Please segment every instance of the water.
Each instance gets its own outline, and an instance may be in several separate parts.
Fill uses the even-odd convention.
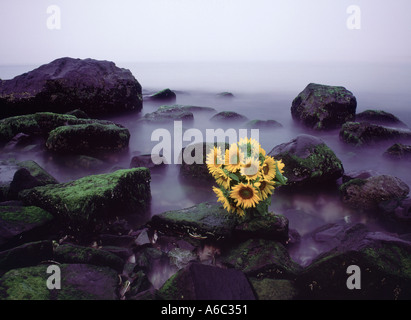
[[[338,138],[338,131],[313,133],[296,125],[291,118],[290,106],[293,99],[310,82],[344,86],[355,94],[358,104],[357,113],[368,109],[381,109],[394,114],[411,127],[411,115],[408,111],[411,101],[411,76],[410,78],[411,65],[393,63],[379,64],[318,63],[314,64],[294,63],[229,63],[133,63],[116,65],[130,69],[142,85],[145,94],[167,88],[177,91],[177,104],[212,107],[218,111],[235,111],[246,116],[250,119],[276,120],[282,124],[283,128],[272,130],[260,131],[260,144],[268,152],[277,145],[289,141],[302,133],[314,134],[323,139],[342,161],[346,172],[354,170],[371,170],[396,176],[411,186],[411,175],[407,166],[389,163],[380,156],[389,144],[367,149],[356,150],[341,143]],[[384,229],[376,218],[350,211],[343,207],[336,192],[310,192],[288,195],[274,194],[271,210],[288,217],[291,229],[295,229],[303,236],[320,226],[343,219],[367,224],[372,229]],[[160,127],[168,129],[173,135],[173,125],[155,125],[143,123],[138,121],[144,114],[155,111],[160,104],[145,103],[142,113],[133,115],[111,117],[109,120],[122,124],[130,130],[131,138],[128,152],[113,158],[107,166],[99,171],[76,171],[64,169],[57,165],[52,156],[42,153],[27,153],[17,155],[20,160],[35,160],[58,179],[63,182],[79,178],[84,175],[111,171],[117,168],[128,168],[132,157],[139,154],[149,154],[157,143],[151,139],[152,132]],[[179,177],[179,165],[171,164],[161,171],[153,171],[151,187],[152,191],[151,215],[170,210],[185,208],[206,201],[216,201],[211,186],[202,182],[188,181]],[[304,265],[321,250],[315,243],[309,241],[289,251],[296,261]],[[211,114],[196,114],[193,123],[183,125],[183,130],[195,128],[201,131],[204,137],[206,129],[217,128],[216,124],[210,122]],[[18,67],[0,67],[0,78],[6,79],[32,69],[37,66],[22,66]],[[216,94],[225,91],[231,92],[236,96],[231,99],[217,97]],[[226,123],[225,129],[232,127],[238,131],[241,127]],[[189,143],[184,141],[183,146]]]

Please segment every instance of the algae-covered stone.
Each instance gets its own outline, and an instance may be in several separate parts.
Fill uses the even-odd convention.
[[[104,250],[91,248],[89,247],[84,247],[71,244],[65,244],[57,247],[54,251],[54,260],[61,263],[78,264],[86,264],[109,267],[117,271],[117,272],[121,272],[124,265],[124,261],[116,255],[110,252]]]
[[[298,290],[294,282],[289,280],[281,279],[273,279],[267,278],[261,279],[251,278],[250,281],[256,294],[258,300],[292,300],[298,298]]]
[[[343,165],[341,161],[330,148],[326,145],[322,139],[307,135],[299,135],[298,137],[289,142],[275,147],[269,154],[277,160],[281,160],[285,164],[284,171],[284,176],[288,178],[287,187],[302,187],[308,185],[313,185],[320,186],[323,184],[328,184],[334,182],[342,176],[344,172]]]
[[[366,110],[362,112],[357,114],[356,113],[355,121],[360,122],[368,122],[373,124],[389,126],[406,128],[409,127],[394,115],[385,111],[381,110]]]
[[[232,122],[244,122],[248,120],[249,119],[245,116],[233,111],[222,111],[224,112],[220,112],[212,117],[210,120],[210,121],[221,122],[227,122],[225,121]]]
[[[357,104],[355,96],[344,87],[323,85],[311,83],[292,101],[291,112],[293,119],[301,123],[310,128],[317,130],[325,130],[337,128],[347,121],[354,121]]]
[[[231,266],[242,271],[250,277],[265,278],[265,277],[279,279],[294,279],[301,268],[300,266],[291,259],[286,248],[280,243],[275,241],[259,239],[251,239],[231,249],[222,258],[222,262],[227,265]]]
[[[171,90],[168,88],[167,88],[153,94],[144,98],[148,101],[165,102],[170,102],[172,103],[176,101],[176,93]]]
[[[146,114],[140,121],[152,123],[166,123],[176,121],[193,121],[194,117],[193,113],[186,108],[184,108],[178,105],[174,105],[170,106],[165,105],[160,107],[159,107],[157,111],[150,113]]]
[[[405,299],[409,300],[411,296],[410,288],[411,284],[411,244],[396,237],[380,232],[370,232],[352,235],[347,233],[347,238],[338,246],[332,250],[319,256],[313,263],[302,271],[297,280],[297,284],[302,293],[301,297],[305,299],[385,299]],[[349,266],[357,266],[361,269],[355,271],[357,276],[361,276],[355,282],[361,286],[361,290],[348,290],[347,285],[348,276],[347,271]]]
[[[63,264],[58,266],[61,272],[61,289],[57,290],[50,290],[47,286],[47,280],[51,274],[46,272],[49,265],[42,265],[11,270],[5,274],[0,279],[0,299],[3,300],[114,300],[118,299],[117,291],[118,283],[118,273],[109,268],[83,264]]]
[[[220,205],[206,202],[184,209],[165,212],[158,215],[153,216],[149,224],[153,228],[168,234],[190,236],[196,238],[213,239],[217,240],[218,239],[230,237],[236,222],[234,219],[228,216],[224,208]]]
[[[197,263],[192,263],[180,270],[164,283],[158,292],[161,298],[167,300],[255,300],[255,296],[248,280],[241,271],[233,269],[224,269],[212,266],[205,265]]]
[[[411,146],[409,145],[405,145],[400,143],[396,143],[386,150],[383,155],[385,157],[388,159],[395,160],[400,160],[411,161]]]
[[[245,126],[248,128],[255,129],[259,129],[263,130],[270,129],[276,129],[281,128],[284,126],[282,124],[274,120],[252,120],[248,122],[247,122]]]
[[[50,150],[59,153],[75,154],[90,155],[97,154],[101,152],[107,152],[120,151],[126,149],[128,146],[130,135],[128,129],[120,127],[116,125],[89,124],[85,125],[81,125],[65,126],[59,127],[50,132],[49,136],[46,142],[46,147]]]
[[[40,208],[31,206],[32,207],[14,206],[0,206],[0,249],[10,245],[34,238],[39,236],[38,232],[42,230],[53,220],[53,216],[49,213]]]
[[[385,141],[395,140],[396,142],[406,140],[411,140],[411,130],[391,128],[365,122],[346,122],[342,127],[339,134],[340,140],[342,140],[344,143],[352,145],[356,147],[360,147],[374,144]]]
[[[150,188],[150,173],[148,169],[144,168],[134,168],[136,169],[120,170],[113,173],[88,176],[71,182],[34,188],[30,190],[22,191],[18,196],[28,205],[35,205],[44,209],[60,219],[74,225],[85,226],[103,217],[112,216],[123,215],[127,213],[144,213],[148,206],[149,201],[151,197]]]

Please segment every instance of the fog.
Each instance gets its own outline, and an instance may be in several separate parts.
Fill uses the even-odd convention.
[[[111,60],[117,63],[155,61],[347,61],[409,61],[411,56],[409,38],[411,31],[411,20],[409,16],[411,5],[409,0],[384,1],[380,0],[290,0],[286,1],[268,0],[125,0],[113,1],[103,0],[71,1],[55,0],[1,0],[0,5],[0,27],[2,31],[2,46],[0,52],[0,65],[22,65],[43,64],[62,56]],[[360,10],[361,25],[359,30],[350,30],[346,25],[350,15],[346,9],[351,5],[356,5]],[[47,23],[54,13],[46,8],[55,4],[60,10],[59,29],[50,29]]]

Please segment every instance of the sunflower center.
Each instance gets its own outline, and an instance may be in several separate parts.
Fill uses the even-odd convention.
[[[262,181],[259,187],[261,191],[265,189],[267,184],[267,182],[263,181]]]
[[[268,165],[266,165],[263,167],[263,171],[266,176],[269,172],[269,168]]]
[[[244,199],[251,199],[253,197],[254,193],[252,189],[248,187],[246,188],[242,188],[239,192],[240,197]]]

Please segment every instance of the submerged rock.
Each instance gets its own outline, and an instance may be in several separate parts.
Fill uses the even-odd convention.
[[[194,117],[193,113],[184,108],[176,105],[169,106],[165,105],[159,107],[157,111],[147,114],[139,120],[141,121],[153,123],[164,123],[176,121],[193,121]]]
[[[221,122],[227,122],[225,121],[232,122],[244,122],[248,120],[248,118],[236,112],[230,111],[223,111],[213,116],[210,120],[210,121]]]
[[[139,155],[132,158],[130,164],[130,168],[146,167],[147,168],[152,169],[159,168],[163,168],[167,165],[164,162],[160,164],[156,164],[155,162],[162,160],[159,156],[148,154],[144,155]],[[153,162],[153,160],[154,159],[157,161]]]
[[[349,91],[343,87],[331,86],[311,83],[292,101],[291,112],[293,119],[312,129],[319,130],[326,130],[338,128],[345,122],[354,120],[357,104],[355,96]]]
[[[151,101],[167,102],[171,102],[172,103],[176,101],[176,93],[171,90],[168,88],[146,97],[145,96],[144,100]]]
[[[216,96],[220,98],[234,98],[234,94],[230,92],[220,92],[222,93],[218,93]]]
[[[393,140],[411,140],[411,130],[405,130],[390,128],[365,122],[346,122],[342,127],[339,134],[340,140],[346,143],[354,146],[359,147],[367,145],[371,145],[379,142]]]
[[[250,282],[256,294],[258,300],[292,300],[298,298],[298,290],[295,285],[294,281],[282,279],[275,279],[265,278],[261,279],[251,278]]]
[[[324,184],[328,184],[334,182],[342,176],[344,172],[342,163],[331,149],[321,139],[308,135],[300,135],[289,142],[275,147],[269,154],[277,160],[281,160],[285,164],[284,171],[284,176],[288,178],[287,187],[300,187],[308,185],[320,186]]]
[[[400,205],[401,201],[406,198],[410,190],[407,184],[400,180],[399,178],[387,175],[380,175],[364,179],[353,179],[341,185],[340,192],[343,203],[353,209],[360,209],[366,211],[392,211]]]
[[[58,153],[71,154],[92,155],[96,155],[103,153],[121,151],[128,147],[130,136],[128,129],[117,125],[89,124],[85,124],[83,125],[62,126],[51,131],[46,142],[46,146],[48,150]]]
[[[102,115],[127,111],[140,111],[142,107],[142,90],[141,86],[129,70],[118,68],[113,62],[88,59],[75,59],[66,57],[55,60],[36,69],[18,76],[13,79],[0,81],[0,118],[4,118],[17,115],[29,114],[42,111],[50,111],[58,113],[64,113],[73,110],[73,105],[91,116]]]
[[[144,213],[148,206],[149,201],[151,197],[150,188],[150,173],[148,169],[144,168],[135,168],[137,169],[119,170],[113,173],[88,176],[71,182],[53,185],[38,187],[28,190],[22,191],[18,196],[25,204],[39,206],[70,225],[74,225],[81,228],[86,227],[102,218],[111,216],[112,217],[123,214],[131,213]]]
[[[400,160],[411,161],[411,146],[409,145],[405,145],[400,143],[396,143],[389,148],[384,152],[383,156],[389,159],[396,160]]]
[[[373,124],[381,125],[386,126],[391,126],[396,127],[407,128],[408,126],[400,120],[394,115],[390,113],[380,110],[367,110],[360,113],[356,114],[355,121],[358,122],[367,122]]]
[[[76,109],[66,113],[68,115],[72,115],[78,118],[79,119],[90,119],[90,118],[83,110],[79,109]]]
[[[61,290],[49,290],[46,284],[50,275],[47,271],[48,265],[42,265],[12,270],[3,275],[0,279],[0,299],[3,300],[114,300],[118,299],[117,291],[118,287],[118,273],[109,268],[83,264],[63,264],[59,266],[61,273]]]
[[[255,296],[247,278],[241,271],[230,269],[225,269],[196,263],[192,263],[178,272],[169,279],[166,282],[159,290],[159,295],[166,300],[255,300]]]
[[[269,129],[273,129],[282,128],[283,126],[282,124],[274,120],[252,120],[248,122],[247,122],[245,126],[248,128],[255,129],[262,129],[260,130]]]

